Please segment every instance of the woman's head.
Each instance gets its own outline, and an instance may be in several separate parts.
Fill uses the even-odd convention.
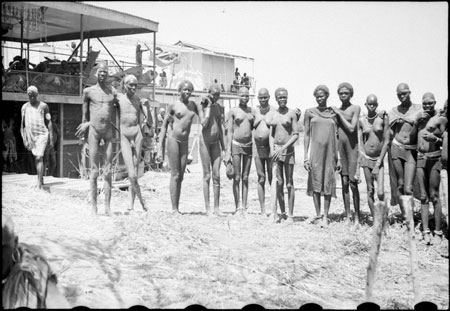
[[[319,105],[320,106],[326,106],[327,99],[329,96],[329,90],[327,86],[323,85],[320,85],[316,87],[313,93],[313,94],[316,99],[316,101]]]

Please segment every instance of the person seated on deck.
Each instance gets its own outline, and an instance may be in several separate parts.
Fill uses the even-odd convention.
[[[71,307],[66,299],[59,291],[57,287],[57,279],[48,262],[39,247],[23,243],[19,243],[19,239],[14,230],[14,224],[11,217],[2,213],[2,308],[8,309],[24,307],[29,308],[69,308]]]
[[[238,79],[237,75],[233,81],[233,85],[232,83],[230,91],[233,93],[237,93],[239,89],[240,85],[239,78]]]

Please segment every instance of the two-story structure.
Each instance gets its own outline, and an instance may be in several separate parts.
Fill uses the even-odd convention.
[[[111,10],[77,2],[2,2],[2,64],[4,69],[2,73],[2,122],[5,128],[13,121],[17,147],[17,172],[33,173],[34,166],[30,161],[30,153],[24,147],[19,133],[20,121],[20,108],[29,99],[25,91],[29,85],[36,85],[40,92],[39,99],[47,103],[51,110],[52,115],[56,115],[60,136],[58,147],[58,177],[78,177],[82,152],[81,142],[74,134],[81,121],[82,93],[84,87],[95,84],[95,67],[101,62],[107,62],[110,69],[111,83],[118,87],[125,73],[133,73],[139,77],[139,95],[152,100],[153,114],[155,120],[158,109],[178,99],[177,84],[183,79],[189,79],[194,83],[195,89],[193,99],[206,94],[207,87],[216,80],[223,86],[222,102],[226,110],[238,103],[237,93],[230,89],[234,78],[235,60],[243,60],[252,63],[253,59],[211,50],[180,41],[173,45],[157,46],[156,37],[158,23],[150,20]],[[142,66],[137,65],[135,55],[137,34],[143,49],[149,50],[142,58]],[[200,129],[196,120],[191,133],[191,144],[193,145]],[[116,134],[115,146],[116,164],[120,164],[120,144]],[[249,91],[254,95],[254,82]],[[116,115],[111,122],[117,125]],[[166,77],[159,76],[164,70]],[[159,74],[152,76],[153,71]]]

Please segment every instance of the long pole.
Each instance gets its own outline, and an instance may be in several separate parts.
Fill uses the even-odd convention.
[[[21,14],[21,19],[20,23],[21,27],[21,51],[20,55],[22,59],[23,57],[23,42],[24,26],[24,9],[22,5]]]
[[[367,268],[366,293],[366,302],[372,302],[372,296],[375,279],[376,270],[378,257],[380,249],[382,233],[385,223],[384,219],[387,214],[386,202],[378,202],[375,204],[374,215],[374,221],[370,254],[370,259],[369,264]]]
[[[83,40],[84,42],[83,33],[83,16],[81,13],[80,18],[80,70],[79,89],[79,93],[80,97],[82,95],[83,87]]]
[[[410,249],[410,256],[411,272],[412,280],[414,295],[414,305],[420,302],[420,294],[417,275],[418,269],[418,259],[415,239],[413,214],[414,202],[412,195],[400,195],[400,203],[404,208],[406,216],[406,224],[408,233],[408,237]]]
[[[121,71],[125,71],[123,69],[118,62],[110,52],[108,49],[101,40],[101,39],[97,37],[97,39],[102,45],[114,61],[120,69]]]
[[[156,32],[153,32],[153,72],[156,73]],[[153,80],[152,96],[153,98],[151,99],[155,100],[155,86],[156,76]]]
[[[30,48],[29,46],[29,42],[27,42],[27,53],[26,66],[25,71],[26,69],[26,73],[27,89],[30,85],[29,80],[29,74],[28,70],[29,66],[29,60],[30,56],[29,52]]]

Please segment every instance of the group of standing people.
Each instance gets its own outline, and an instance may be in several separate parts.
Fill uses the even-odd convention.
[[[354,90],[349,82],[339,84],[337,91],[341,103],[340,107],[329,106],[327,102],[330,92],[326,85],[318,85],[313,93],[318,106],[304,110],[304,167],[308,174],[307,194],[313,197],[317,220],[322,219],[321,226],[327,226],[329,222],[328,214],[332,197],[336,197],[336,173],[340,173],[346,222],[353,218],[350,207],[352,199],[355,211],[354,222],[360,223],[360,197],[358,186],[362,167],[367,186],[368,202],[372,217],[375,213],[375,192],[379,201],[385,201],[384,180],[384,158],[388,155],[391,186],[391,203],[399,204],[404,217],[406,207],[400,196],[412,196],[414,179],[419,186],[418,197],[421,201],[423,236],[427,244],[438,243],[442,238],[439,190],[441,169],[446,171],[447,155],[447,102],[441,112],[436,111],[434,94],[430,93],[423,94],[422,105],[411,103],[409,86],[403,82],[397,86],[397,93],[400,103],[388,112],[379,110],[377,96],[371,93],[366,100],[367,113],[362,115],[360,106],[351,103]],[[199,139],[199,148],[203,171],[203,193],[207,214],[223,215],[219,208],[220,196],[220,168],[223,161],[227,167],[227,176],[234,181],[232,189],[236,213],[245,214],[248,207],[249,172],[254,158],[258,178],[257,188],[261,214],[266,215],[265,191],[266,179],[271,186],[270,212],[274,222],[292,222],[295,197],[293,178],[295,159],[294,143],[299,139],[301,110],[288,108],[288,90],[282,87],[275,89],[276,108],[269,104],[270,95],[266,88],[260,89],[257,97],[260,105],[255,108],[248,106],[250,97],[248,88],[242,87],[238,91],[239,105],[230,109],[226,119],[224,108],[219,102],[221,89],[218,84],[211,85],[207,94],[197,103],[190,99],[194,89],[193,84],[186,79],[178,87],[179,99],[167,107],[158,137],[156,160],[162,162],[167,150],[168,162],[171,168],[170,193],[173,213],[179,213],[181,188],[185,170],[189,160],[189,134],[195,116],[199,117],[202,130]],[[75,135],[88,138],[90,152],[90,176],[92,213],[97,214],[98,147],[104,146],[106,164],[103,170],[106,214],[110,214],[112,145],[113,129],[111,115],[114,108],[119,111],[121,150],[131,184],[131,210],[137,195],[143,209],[148,210],[137,180],[137,168],[140,160],[143,136],[142,125],[152,128],[153,124],[148,101],[136,96],[137,78],[131,74],[125,77],[123,95],[105,83],[109,72],[103,64],[97,71],[98,84],[85,89],[83,93],[83,119]],[[43,166],[42,159],[46,143],[52,141],[51,118],[46,104],[37,100],[37,88],[31,87],[27,90],[31,101],[23,105],[21,131],[25,144],[35,155],[38,174],[38,187],[42,187]],[[435,223],[434,238],[429,229],[429,201],[433,202]],[[214,209],[210,207],[210,183],[212,177],[213,185]],[[286,214],[284,187],[287,191],[288,207]],[[321,195],[325,198],[321,215]],[[281,214],[276,213],[279,205]]]
[[[442,239],[439,187],[441,166],[446,170],[446,151],[447,105],[439,112],[434,109],[436,103],[432,93],[426,93],[423,97],[422,106],[411,103],[409,86],[404,83],[398,84],[397,93],[400,103],[388,112],[378,109],[377,95],[371,94],[366,99],[367,114],[362,114],[359,106],[351,103],[354,90],[350,83],[344,82],[339,85],[337,90],[341,103],[340,107],[328,106],[329,88],[324,85],[317,86],[313,93],[318,105],[305,111],[304,120],[304,168],[308,173],[307,194],[312,196],[318,219],[322,218],[322,226],[327,226],[329,222],[328,214],[332,197],[336,197],[336,173],[340,173],[346,221],[352,221],[351,200],[355,209],[354,222],[361,222],[359,184],[361,180],[360,171],[362,167],[367,186],[368,202],[372,217],[375,213],[375,193],[379,201],[385,201],[384,180],[384,161],[387,154],[390,171],[392,194],[391,202],[399,204],[404,218],[406,207],[399,196],[412,196],[414,177],[419,187],[422,215],[423,236],[428,244],[432,243],[428,225],[429,201],[433,202],[435,219],[434,244]],[[266,214],[265,193],[266,175],[271,187],[270,207],[274,222],[288,221],[292,223],[295,195],[293,181],[295,158],[294,144],[299,136],[301,110],[287,108],[288,92],[285,88],[275,89],[276,108],[269,105],[270,94],[264,87],[258,91],[259,106],[255,108],[249,107],[249,90],[244,87],[239,89],[239,105],[230,109],[225,127],[223,107],[217,102],[220,96],[220,88],[214,85],[210,87],[208,96],[197,104],[189,99],[193,91],[192,83],[184,81],[179,86],[180,100],[169,106],[160,136],[161,147],[165,142],[166,130],[170,120],[172,131],[167,140],[168,155],[172,175],[170,185],[173,211],[178,214],[182,179],[187,161],[190,126],[195,115],[199,115],[202,128],[200,139],[200,152],[203,168],[203,186],[206,211],[210,214],[209,199],[209,184],[212,175],[214,194],[214,214],[219,214],[220,164],[223,160],[227,168],[227,176],[233,180],[233,194],[236,213],[245,214],[247,207],[249,171],[254,158],[258,178],[257,191],[262,214]],[[284,186],[287,190],[288,209],[286,214],[284,195]],[[321,196],[324,196],[324,211],[321,215]],[[279,205],[281,214],[276,213]]]

